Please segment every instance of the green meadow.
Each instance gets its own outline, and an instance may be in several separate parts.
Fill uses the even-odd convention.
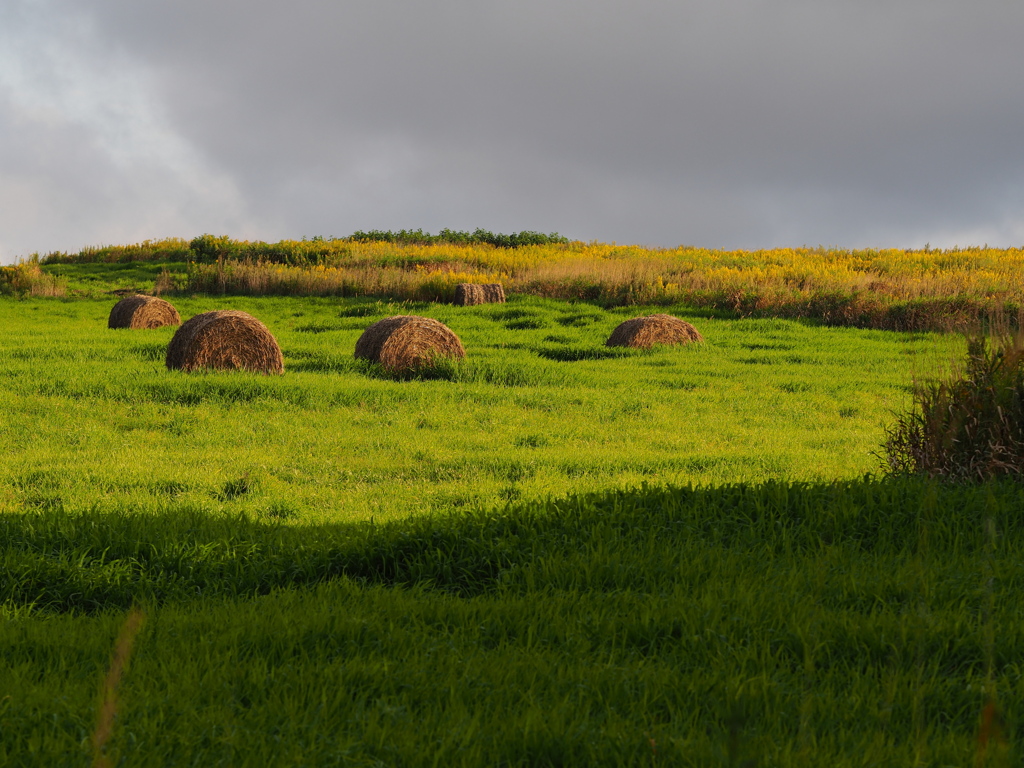
[[[291,765],[693,765],[769,766],[1014,765],[1024,705],[1021,486],[1006,482],[960,486],[880,476],[879,450],[894,414],[910,407],[914,381],[942,373],[965,352],[962,336],[829,327],[812,323],[695,312],[683,306],[610,308],[531,297],[475,307],[338,298],[170,296],[183,318],[212,309],[242,309],[264,321],[283,347],[285,375],[169,372],[163,355],[174,330],[109,330],[105,322],[116,297],[92,295],[80,299],[0,299],[0,764],[16,766]],[[406,380],[352,357],[355,341],[370,323],[396,313],[433,316],[459,334],[468,358]],[[655,310],[691,321],[707,339],[699,345],[638,351],[603,346],[620,321]]]
[[[532,298],[475,307],[324,299],[219,297],[174,300],[183,317],[217,308],[241,308],[265,322],[284,349],[286,375],[271,378],[236,372],[189,374],[165,370],[164,354],[174,328],[135,331],[105,327],[112,300],[25,300],[0,303],[0,389],[5,415],[0,437],[8,449],[0,457],[0,509],[15,511],[58,508],[71,512],[191,508],[308,523],[392,519],[638,485],[848,479],[879,469],[876,452],[892,411],[909,405],[911,382],[960,350],[953,337],[812,326],[784,320],[707,318],[678,307],[669,310],[693,322],[707,338],[704,344],[642,351],[603,346],[616,324],[643,311],[634,307],[613,310]],[[367,325],[392,314],[428,314],[453,328],[467,348],[467,361],[445,367],[428,380],[395,380],[352,356],[356,341]]]

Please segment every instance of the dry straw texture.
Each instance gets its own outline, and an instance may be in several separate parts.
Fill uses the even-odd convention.
[[[502,284],[483,284],[485,303],[505,303],[505,293]]]
[[[268,374],[280,374],[284,370],[282,353],[276,339],[262,323],[247,313],[231,310],[219,310],[194,316],[178,329],[168,347],[166,361],[167,368],[188,371],[207,368],[220,370],[241,369]]]
[[[150,329],[171,325],[181,325],[181,320],[178,312],[170,303],[157,297],[142,295],[136,295],[122,298],[111,310],[108,321],[108,328]]]
[[[504,287],[500,284],[483,284],[461,283],[456,285],[454,303],[455,305],[464,306],[492,303],[505,303]]]
[[[400,315],[379,321],[368,327],[356,342],[355,357],[367,359],[380,364],[386,369],[393,372],[407,371],[431,366],[436,359],[444,357],[461,359],[465,357],[465,351],[458,337],[448,327],[436,320],[422,317]]]
[[[678,318],[663,314],[655,314],[650,316],[634,318],[624,322],[617,327],[606,342],[606,346],[622,346],[647,349],[656,344],[681,344],[704,341],[702,335],[690,324]]]

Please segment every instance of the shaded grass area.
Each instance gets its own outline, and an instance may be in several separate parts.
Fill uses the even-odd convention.
[[[494,511],[418,517],[387,523],[368,522],[317,526],[284,526],[244,516],[212,515],[188,507],[171,505],[161,514],[131,512],[67,514],[58,510],[0,517],[0,536],[7,578],[0,596],[6,605],[61,612],[125,608],[139,600],[184,600],[200,595],[251,596],[293,585],[305,586],[340,576],[388,586],[424,585],[465,597],[509,589],[628,590],[657,591],[659,582],[673,583],[687,564],[686,550],[743,551],[767,560],[815,556],[826,550],[899,558],[918,553],[924,537],[934,551],[979,552],[984,548],[983,525],[986,519],[999,527],[1004,545],[1012,548],[1024,543],[1017,514],[1024,505],[1024,487],[1011,483],[976,488],[869,479],[821,484],[772,483],[711,488],[644,488],[522,504]]]
[[[149,617],[120,691],[120,708],[110,748],[123,765],[233,764],[544,765],[804,765],[1013,764],[1024,695],[1020,669],[1024,640],[1020,613],[1023,488],[1010,482],[963,489],[912,479],[618,491],[463,515],[301,529],[169,508],[162,517],[121,512],[70,516],[55,511],[0,517],[6,617],[0,624],[0,689],[5,691],[0,755],[13,765],[86,765],[97,689],[127,605],[141,604]],[[977,736],[984,707],[998,719],[983,749]]]
[[[111,294],[116,291],[127,292],[134,291],[148,294],[152,293],[157,282],[165,272],[178,278],[182,283],[187,272],[187,262],[183,260],[158,262],[132,261],[113,263],[50,264],[45,267],[45,273],[61,280],[68,294],[74,296],[88,296],[97,297]]]

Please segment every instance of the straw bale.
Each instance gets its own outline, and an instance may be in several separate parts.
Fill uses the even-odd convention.
[[[505,303],[506,298],[502,284],[483,284],[485,303]]]
[[[242,369],[267,374],[283,374],[283,357],[276,339],[260,321],[245,312],[230,310],[219,310],[196,315],[183,324],[174,335],[167,349],[166,366],[170,369],[193,371],[206,368],[219,370]]]
[[[689,323],[673,316],[662,314],[634,318],[621,323],[613,332],[607,341],[605,346],[622,346],[647,349],[656,344],[672,345],[703,341],[701,334]]]
[[[455,291],[454,304],[460,306],[478,305],[484,303],[484,293],[483,288],[480,284],[461,283],[456,285]]]
[[[454,303],[455,305],[464,306],[475,305],[487,303],[505,303],[505,293],[501,284],[483,284],[461,283],[456,285]]]
[[[460,359],[465,357],[465,352],[460,340],[448,327],[436,320],[424,317],[400,315],[380,320],[367,328],[356,343],[355,357],[367,359],[380,364],[386,369],[393,372],[405,371],[431,366],[435,360],[443,357]]]
[[[134,295],[123,298],[115,304],[110,313],[107,328],[149,329],[172,325],[181,325],[181,320],[178,312],[170,303],[157,297],[144,295]]]

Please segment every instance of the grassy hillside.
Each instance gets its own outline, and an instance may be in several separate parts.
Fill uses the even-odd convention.
[[[705,344],[647,352],[603,346],[616,324],[640,311],[528,298],[478,307],[379,303],[363,299],[227,298],[175,299],[183,318],[214,308],[241,308],[261,319],[280,340],[287,370],[281,378],[235,373],[184,374],[165,370],[163,359],[173,328],[143,331],[109,330],[105,321],[114,300],[0,302],[0,397],[5,413],[0,435],[8,449],[0,457],[0,510],[191,509],[237,512],[298,522],[404,517],[413,513],[493,506],[509,501],[640,484],[853,478],[878,468],[877,451],[892,410],[906,406],[912,376],[929,374],[961,344],[951,337],[808,326],[793,321],[709,319],[679,306],[671,310],[692,320],[706,337]],[[398,313],[426,314],[447,323],[461,338],[469,354],[465,363],[444,368],[433,380],[397,381],[352,356],[357,338],[375,320]]]
[[[656,307],[692,321],[706,337],[704,344],[642,351],[603,346],[618,322],[656,309],[518,295],[506,304],[470,307],[334,296],[230,296],[169,292],[183,318],[211,309],[240,308],[263,320],[283,346],[285,375],[170,372],[162,361],[173,330],[109,330],[110,290],[160,278],[168,262],[131,260],[110,264],[21,265],[13,278],[80,298],[3,298],[0,312],[0,764],[16,766],[293,765],[690,765],[695,766],[1016,765],[1024,701],[1020,664],[1024,490],[1012,481],[963,486],[873,477],[886,426],[909,402],[912,381],[940,372],[965,351],[962,336],[840,327],[669,304]],[[399,313],[436,317],[460,335],[468,357],[406,380],[352,357],[356,339],[373,321]]]

